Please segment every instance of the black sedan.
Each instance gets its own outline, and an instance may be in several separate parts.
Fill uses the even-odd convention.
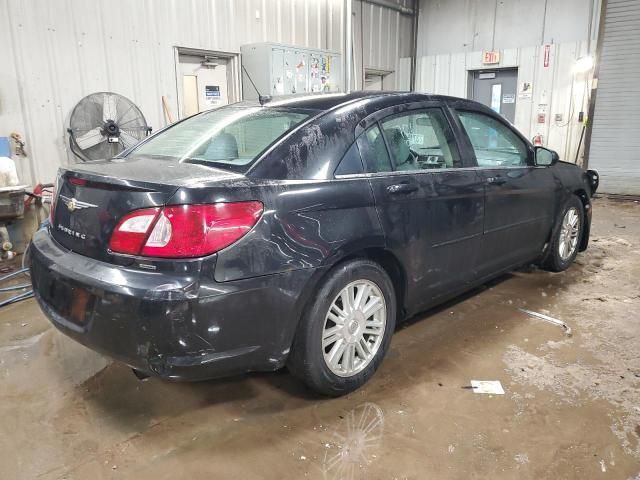
[[[116,158],[60,169],[49,227],[39,230],[32,240],[32,282],[39,305],[57,328],[81,343],[128,364],[141,375],[154,375],[170,379],[197,380],[250,371],[271,371],[285,366],[317,392],[339,396],[360,387],[374,374],[388,349],[397,322],[514,268],[532,262],[554,272],[565,270],[588,244],[591,215],[591,197],[597,187],[597,174],[558,160],[557,153],[530,144],[516,129],[487,107],[468,100],[423,94],[358,92],[279,99],[264,103],[241,103],[199,114],[164,129]]]

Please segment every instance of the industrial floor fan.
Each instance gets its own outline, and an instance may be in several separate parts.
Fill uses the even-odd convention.
[[[91,94],[82,99],[74,108],[70,117],[70,125],[68,129],[70,150],[81,160],[85,161],[111,158],[136,144],[149,134],[151,130],[139,108],[132,102],[123,96],[112,92],[100,92]]]

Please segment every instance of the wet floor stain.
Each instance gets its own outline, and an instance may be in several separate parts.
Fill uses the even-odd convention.
[[[319,479],[598,478],[637,479],[640,472],[640,354],[636,351],[640,327],[640,299],[636,279],[640,277],[640,205],[599,200],[594,207],[594,237],[591,247],[565,274],[551,274],[531,269],[515,272],[399,326],[388,356],[371,383],[343,399],[324,399],[309,392],[285,371],[192,384],[178,384],[149,379],[141,383],[122,365],[113,363],[52,330],[31,299],[0,313],[0,479],[117,479],[231,478],[254,479],[308,478]],[[466,388],[471,379],[501,380],[506,395],[479,395]],[[560,328],[523,314],[519,307],[562,319],[574,330],[569,339]]]

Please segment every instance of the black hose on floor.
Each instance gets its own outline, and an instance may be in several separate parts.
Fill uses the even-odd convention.
[[[19,294],[1,302],[0,303],[0,308],[29,298],[32,298],[34,295],[32,290],[31,290],[20,294]]]
[[[0,288],[0,293],[2,292],[6,292],[18,290],[31,287],[31,284],[24,284],[20,285],[15,285],[13,286]]]
[[[21,267],[20,269],[0,277],[0,283],[17,276],[23,274],[30,277],[29,268],[25,266],[25,261],[29,246],[28,244],[23,255]],[[32,297],[34,296],[32,288],[30,290],[18,294],[0,302],[0,308]],[[14,285],[0,288],[0,293],[9,292],[31,287],[31,284],[21,284],[19,285]]]
[[[23,267],[19,270],[12,272],[1,277],[0,278],[0,282],[2,282],[9,279],[14,277],[20,274],[28,274],[28,268]]]

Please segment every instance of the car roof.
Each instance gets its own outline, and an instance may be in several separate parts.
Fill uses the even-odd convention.
[[[360,99],[368,99],[373,103],[379,103],[381,108],[390,104],[405,103],[434,100],[464,100],[459,98],[411,92],[375,91],[354,91],[349,93],[320,93],[287,95],[274,97],[262,106],[269,108],[282,107],[286,108],[307,109],[321,111],[328,111],[340,106],[348,104]],[[235,106],[260,106],[259,102],[256,100],[238,102]]]

